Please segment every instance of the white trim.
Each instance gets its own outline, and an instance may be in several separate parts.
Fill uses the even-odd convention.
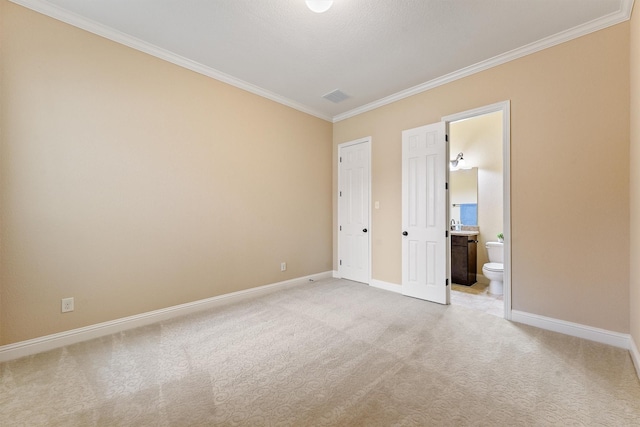
[[[592,21],[524,46],[431,80],[408,89],[332,117],[321,112],[239,79],[126,34],[61,8],[43,0],[9,0],[12,2],[47,16],[169,62],[236,87],[262,97],[330,122],[335,123],[363,113],[423,92],[542,50],[614,25],[629,20],[633,6],[634,0],[621,0],[621,7],[618,11]]]
[[[337,279],[341,279],[341,275],[340,275],[339,271],[335,270],[332,270],[332,277]]]
[[[401,285],[383,281],[374,279],[371,279],[370,284],[370,286],[392,292],[398,293],[402,294],[402,287]]]
[[[341,186],[341,179],[340,164],[341,150],[344,148],[364,143],[368,150],[368,157],[369,161],[368,168],[369,173],[368,176],[368,230],[367,236],[368,242],[368,268],[366,284],[370,284],[372,276],[372,235],[373,231],[371,226],[372,222],[372,212],[371,208],[372,202],[372,136],[368,136],[362,138],[338,144],[338,158],[336,159],[337,163],[338,177],[338,186],[336,193],[338,200],[337,218],[338,220],[337,229],[338,237],[337,254],[338,262],[341,258],[340,249],[341,248],[340,241],[340,205],[339,194]],[[340,268],[339,261],[337,274],[341,278]]]
[[[594,32],[620,23],[630,19],[634,0],[621,0],[621,7],[618,11],[578,26],[545,38],[524,46],[442,76],[389,96],[340,114],[333,117],[333,123],[341,121],[392,103],[480,72],[560,44]]]
[[[632,336],[630,335],[629,351],[636,370],[637,375],[640,379],[640,351]]]
[[[525,324],[575,337],[581,338],[625,349],[630,350],[630,335],[606,330],[566,321],[556,319],[534,314],[513,310],[512,313],[512,321]]]
[[[262,88],[222,72],[149,43],[66,10],[43,0],[9,0],[12,2],[52,18],[113,41],[203,75],[265,98],[332,123],[332,118],[321,112]]]
[[[510,101],[505,101],[446,116],[441,119],[447,123],[456,121],[496,112],[501,111],[503,115],[502,126],[503,150],[503,220],[504,246],[504,293],[503,297],[504,303],[504,318],[508,320],[512,319],[511,315],[512,299],[512,279],[511,240],[511,203],[510,196],[511,192],[510,185],[510,170],[511,158],[510,151],[511,143],[510,120]]]
[[[231,293],[131,316],[50,335],[3,346],[0,346],[0,362],[3,362],[73,344],[135,328],[215,307],[219,305],[249,297],[253,297],[289,287],[300,285],[313,281],[332,277],[332,271],[325,272]]]

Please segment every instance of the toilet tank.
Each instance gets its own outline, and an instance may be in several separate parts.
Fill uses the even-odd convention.
[[[489,262],[503,263],[504,255],[503,243],[499,242],[486,242],[486,245]]]

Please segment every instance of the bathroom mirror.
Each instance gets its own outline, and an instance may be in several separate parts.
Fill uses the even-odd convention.
[[[450,196],[450,219],[454,220],[464,225],[477,226],[478,222],[477,216],[478,208],[478,167],[467,169],[461,169],[450,172],[449,182]]]

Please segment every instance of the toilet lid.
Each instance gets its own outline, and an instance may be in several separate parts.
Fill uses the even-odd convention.
[[[503,263],[489,262],[491,263],[486,263],[484,266],[484,268],[491,271],[502,272],[503,270]]]

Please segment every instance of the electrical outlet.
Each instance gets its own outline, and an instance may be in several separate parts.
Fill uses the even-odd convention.
[[[69,298],[63,298],[61,301],[61,309],[62,313],[75,311],[74,310],[74,298],[73,297]]]
[[[281,265],[281,271],[286,271],[287,267],[286,262],[282,262]]]

